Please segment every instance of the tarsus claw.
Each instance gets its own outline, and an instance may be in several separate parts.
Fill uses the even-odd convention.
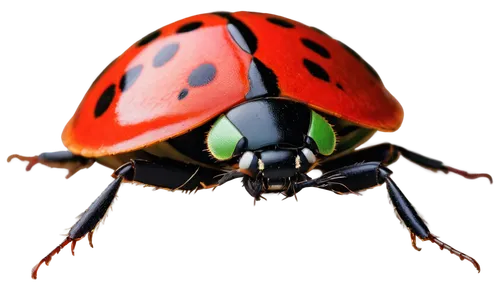
[[[12,154],[14,155],[10,155],[7,159],[7,162],[11,162],[10,161],[15,158],[21,161],[27,161],[28,163],[27,168],[26,166],[26,171],[30,171],[32,167],[38,163],[39,163],[39,159],[38,156],[34,156],[30,157],[23,156],[16,154]]]
[[[92,250],[95,249],[95,245],[96,233],[94,231],[90,231],[92,232],[87,233],[87,247]]]
[[[44,263],[48,266],[53,256],[57,254],[67,245],[71,242],[71,251],[73,256],[74,254],[74,249],[77,241],[81,239],[82,238],[74,239],[73,239],[68,236],[64,241],[53,250],[46,256],[36,265],[32,268],[31,275],[32,279],[37,279],[37,272],[40,266]]]
[[[417,255],[425,249],[422,247],[422,244],[418,238],[418,236],[412,232],[413,231],[408,230],[408,244],[410,245],[410,249],[412,249]]]
[[[428,238],[423,240],[428,240],[436,244],[440,247],[441,250],[446,249],[452,254],[456,255],[462,260],[466,259],[467,260],[471,262],[478,271],[479,274],[480,270],[480,266],[477,261],[473,258],[455,249],[449,245],[441,241],[431,234],[430,233]]]
[[[463,169],[461,169],[451,165],[448,166],[447,174],[450,175],[454,175],[470,182],[474,182],[478,180],[482,180],[485,181],[491,186],[494,184],[497,179],[489,172],[486,170],[475,170],[471,171]]]
[[[86,164],[83,164],[79,162],[53,162],[45,160],[39,157],[39,153],[28,154],[11,152],[5,158],[5,163],[10,164],[17,160],[20,164],[24,164],[23,170],[27,175],[37,167],[35,166],[42,166],[50,170],[62,171],[65,173],[63,178],[67,181],[71,180],[71,178],[79,173],[79,171],[90,168],[94,165],[93,160]]]

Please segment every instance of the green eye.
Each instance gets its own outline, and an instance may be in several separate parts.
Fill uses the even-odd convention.
[[[312,138],[316,144],[320,154],[327,156],[333,153],[335,147],[336,141],[336,137],[334,132],[330,124],[320,115],[313,111],[311,111],[311,122],[308,133],[308,136]]]
[[[231,158],[235,150],[238,143],[243,137],[237,128],[223,115],[216,121],[210,130],[207,137],[207,142],[208,148],[211,153],[216,159],[221,160],[226,160]]]

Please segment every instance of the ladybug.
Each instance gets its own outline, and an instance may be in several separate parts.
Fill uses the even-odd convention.
[[[94,231],[109,209],[122,183],[133,182],[164,189],[190,192],[218,186],[234,179],[241,179],[246,190],[256,202],[269,193],[280,193],[286,198],[292,197],[305,188],[314,187],[342,194],[353,194],[385,183],[397,216],[409,231],[413,248],[417,250],[416,239],[427,240],[470,262],[480,272],[480,267],[476,260],[444,243],[431,233],[425,223],[392,179],[388,166],[401,157],[430,170],[455,173],[468,179],[487,178],[492,184],[492,176],[483,173],[473,174],[447,166],[441,162],[389,143],[357,149],[377,131],[392,132],[399,128],[403,120],[403,108],[384,86],[378,73],[352,49],[318,29],[280,16],[250,12],[216,12],[187,18],[163,27],[142,38],[107,66],[91,85],[80,105],[64,129],[62,139],[68,151],[45,153],[31,157],[10,155],[8,161],[14,158],[28,162],[28,171],[36,164],[68,169],[67,178],[96,162],[113,169],[113,181],[79,218],[63,241],[32,269],[32,278],[36,279],[38,270],[42,263],[48,264],[54,255],[70,243],[73,253],[76,242],[87,236],[91,246]],[[322,175],[313,179],[306,174],[313,169],[322,170]]]

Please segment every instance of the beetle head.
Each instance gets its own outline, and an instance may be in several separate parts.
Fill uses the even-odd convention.
[[[292,183],[303,179],[306,172],[313,168],[317,160],[317,156],[328,156],[333,153],[336,142],[336,136],[330,123],[325,118],[305,104],[281,98],[263,98],[246,102],[232,109],[218,118],[212,126],[207,136],[207,147],[213,158],[219,161],[226,161],[231,166],[238,165],[238,169],[231,174],[223,177],[222,183],[236,177],[244,177],[244,184],[246,188],[253,196],[257,193],[268,192],[275,192],[287,190]]]

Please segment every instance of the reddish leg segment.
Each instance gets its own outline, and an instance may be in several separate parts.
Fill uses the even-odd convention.
[[[96,234],[95,230],[88,232],[84,237],[74,239],[67,237],[63,238],[56,247],[52,248],[47,254],[43,255],[39,258],[37,262],[33,263],[28,272],[30,280],[39,280],[40,278],[39,274],[42,269],[51,267],[53,262],[62,253],[67,249],[69,254],[73,257],[78,256],[78,245],[84,240],[86,240],[87,246],[90,249],[95,249],[95,244]]]
[[[43,255],[39,258],[37,262],[33,263],[33,264],[28,271],[29,279],[35,281],[40,279],[40,276],[38,275],[43,268],[48,268],[52,266],[52,264],[57,257],[67,249],[69,254],[72,256],[78,256],[78,245],[84,238],[75,239],[67,238],[63,238],[56,247],[52,248],[48,253]]]
[[[77,155],[75,155],[68,151],[62,151],[58,152],[43,153],[37,156],[28,157],[15,154],[12,155],[7,158],[7,162],[10,162],[13,158],[17,159],[21,161],[27,161],[28,164],[25,171],[30,171],[33,166],[39,163],[52,168],[64,168],[68,170],[67,179],[69,178],[77,172],[82,169],[90,167],[94,163],[94,159],[84,157]]]
[[[433,234],[429,233],[428,238],[421,239],[424,241],[428,240],[429,241],[436,244],[440,247],[441,250],[445,249],[449,250],[451,254],[457,255],[460,259],[460,260],[464,260],[465,259],[471,262],[478,271],[479,273],[480,271],[480,266],[477,261],[473,258],[467,255],[466,254],[455,249],[449,245],[441,241],[435,236]],[[422,249],[416,246],[416,235],[412,232],[410,231],[411,239],[412,241],[412,245],[415,250],[419,251]]]

